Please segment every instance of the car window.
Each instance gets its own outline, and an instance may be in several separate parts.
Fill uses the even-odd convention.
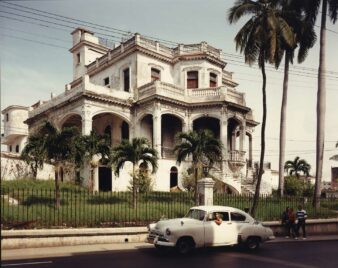
[[[223,220],[221,221],[229,221],[229,214],[228,212],[212,212],[214,213],[210,213],[208,216],[208,221],[212,221],[215,220],[216,216],[216,213],[218,213],[219,214],[221,219]]]
[[[194,209],[193,209],[189,210],[189,211],[185,217],[186,218],[190,218],[202,221],[204,220],[206,212],[202,210]]]
[[[234,221],[244,221],[246,220],[246,216],[240,213],[235,212],[231,212],[231,220]]]

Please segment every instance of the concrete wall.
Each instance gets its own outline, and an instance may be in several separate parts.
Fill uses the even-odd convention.
[[[25,162],[21,160],[17,157],[12,157],[6,156],[2,154],[1,159],[1,180],[12,180],[32,177],[32,173],[30,167]],[[43,169],[38,171],[37,175],[37,179],[45,180],[54,179],[54,167],[50,165],[46,164],[45,164]]]

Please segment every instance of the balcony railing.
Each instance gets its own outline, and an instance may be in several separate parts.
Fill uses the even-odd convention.
[[[169,58],[173,58],[177,56],[188,55],[192,55],[198,53],[203,53],[221,60],[221,50],[213,47],[206,43],[207,42],[203,42],[196,44],[181,44],[174,48],[168,47],[156,41],[148,39],[137,34],[132,37],[115,48],[111,50],[106,54],[101,57],[95,62],[88,65],[88,72],[104,64],[108,61],[119,56],[120,55],[129,48],[137,46],[145,48],[151,51],[156,52],[164,56]]]
[[[229,161],[238,162],[246,162],[245,157],[245,151],[232,150],[228,152],[228,157]]]
[[[78,83],[73,87],[69,89],[57,96],[46,102],[41,104],[41,105],[29,112],[29,117],[33,117],[37,115],[70,99],[79,94],[86,92],[92,93],[97,95],[115,98],[124,101],[131,99],[133,97],[132,93],[119,90],[113,89],[103,86],[94,84],[89,82],[89,78],[87,75],[83,77],[82,81]]]
[[[159,95],[168,97],[183,101],[188,103],[190,102],[194,102],[217,101],[224,100],[235,103],[241,105],[245,105],[244,94],[233,90],[227,89],[226,87],[222,86],[214,88],[206,88],[188,89],[184,89],[171,84],[159,81],[155,81],[147,84],[138,88],[136,97],[138,101],[154,95]]]

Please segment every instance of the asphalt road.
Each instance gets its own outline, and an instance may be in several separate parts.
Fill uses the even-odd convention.
[[[102,267],[116,267],[120,268],[129,267],[144,267],[177,268],[181,267],[188,268],[192,267],[195,268],[229,267],[233,268],[240,267],[266,267],[270,268],[287,267],[300,267],[304,268],[317,267],[325,268],[334,267],[338,267],[338,240],[331,241],[307,241],[276,243],[265,243],[256,253],[250,253],[237,248],[227,247],[196,250],[187,256],[181,256],[173,252],[165,253],[167,254],[160,253],[154,248],[138,248],[130,250],[96,252],[75,254],[68,257],[57,257],[22,260],[5,261],[1,263],[1,267],[64,267],[80,268],[91,267],[97,268]]]

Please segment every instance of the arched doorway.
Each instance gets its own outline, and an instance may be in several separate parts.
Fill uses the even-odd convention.
[[[162,114],[161,130],[161,134],[162,156],[163,158],[167,158],[174,159],[175,155],[173,150],[175,146],[176,141],[175,138],[178,133],[182,131],[182,123],[181,119],[174,115],[168,114],[164,114],[163,116]]]
[[[152,115],[148,114],[149,115],[144,116],[140,122],[140,136],[146,138],[150,143],[153,148],[153,120]]]
[[[193,129],[194,131],[198,131],[206,129],[208,129],[214,133],[215,138],[219,139],[220,137],[220,126],[219,119],[211,117],[201,117],[193,121]]]
[[[177,187],[178,185],[178,171],[176,167],[174,165],[170,170],[170,189],[174,187]]]

